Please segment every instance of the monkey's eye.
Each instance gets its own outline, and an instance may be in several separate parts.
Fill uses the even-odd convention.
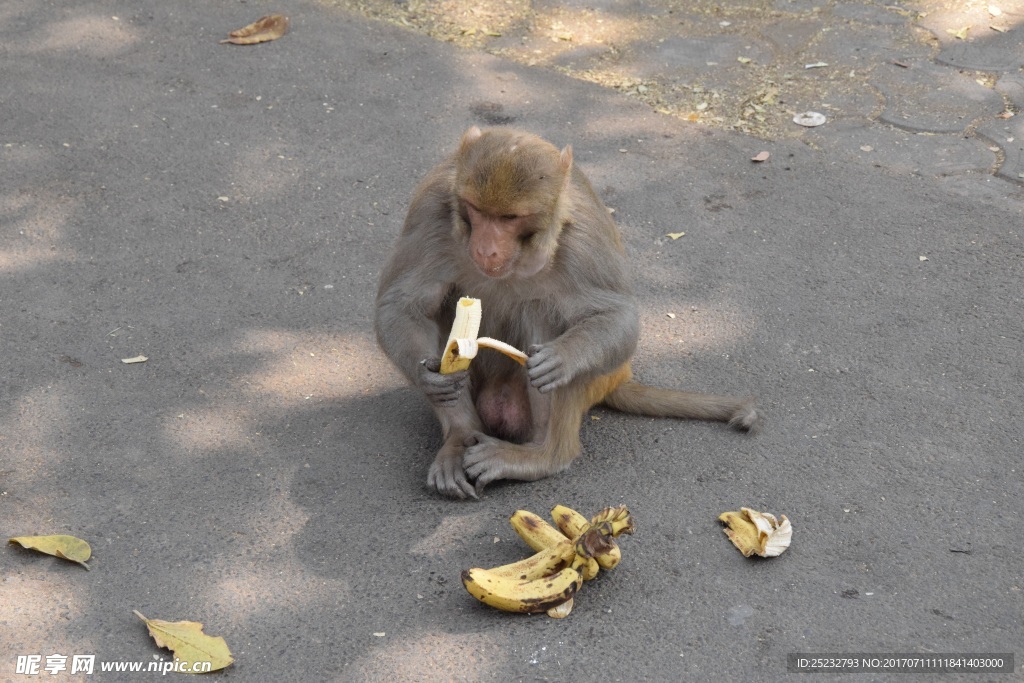
[[[502,216],[502,219],[508,221],[513,221],[517,219],[519,217],[515,214],[507,214]]]
[[[533,238],[536,234],[535,230],[534,232],[530,232],[524,233],[519,236],[519,240],[524,243],[528,241]]]

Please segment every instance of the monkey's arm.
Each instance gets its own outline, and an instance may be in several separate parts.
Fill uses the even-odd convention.
[[[444,179],[436,172],[429,176],[417,193],[401,236],[382,274],[376,300],[375,326],[378,342],[386,354],[412,384],[420,388],[433,405],[450,405],[456,402],[467,377],[466,371],[442,376],[438,372],[442,344],[447,338],[448,330],[441,331],[439,322],[447,319],[442,307],[450,293],[455,279],[448,254],[452,248],[449,239],[450,211],[441,198]]]
[[[589,304],[602,304],[598,306],[586,306],[575,312],[571,326],[556,339],[530,347],[527,368],[531,384],[544,393],[569,383],[579,377],[600,375],[610,372],[628,361],[634,352],[639,338],[639,320],[638,307],[631,296],[609,292],[598,301],[595,292],[591,292]]]
[[[568,187],[570,211],[560,236],[553,272],[558,274],[557,280],[549,283],[567,329],[554,340],[542,340],[529,350],[528,372],[532,385],[545,393],[582,376],[592,376],[611,372],[628,361],[634,352],[639,338],[639,309],[627,274],[628,270],[620,235],[606,208],[594,192],[587,178],[574,166],[572,184]]]

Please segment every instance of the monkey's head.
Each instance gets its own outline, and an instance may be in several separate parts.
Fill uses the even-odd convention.
[[[529,277],[541,271],[553,258],[566,209],[564,196],[572,165],[572,147],[560,150],[535,135],[507,129],[490,129],[485,132],[474,126],[464,134],[456,158],[456,191],[457,209],[454,227],[457,239],[466,245],[470,258],[481,272],[492,278]]]

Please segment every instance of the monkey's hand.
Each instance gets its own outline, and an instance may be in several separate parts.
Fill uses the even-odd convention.
[[[432,405],[441,407],[452,406],[456,404],[468,380],[468,371],[464,370],[448,374],[440,374],[440,359],[434,358],[428,358],[419,363],[418,385]]]
[[[546,393],[566,384],[572,379],[572,374],[560,353],[551,345],[531,345],[528,350],[529,358],[526,364],[528,374],[531,384],[541,392]]]

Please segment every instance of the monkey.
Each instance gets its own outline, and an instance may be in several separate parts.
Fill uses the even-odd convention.
[[[380,347],[405,377],[430,402],[442,429],[442,444],[428,472],[428,487],[452,499],[478,498],[486,485],[500,479],[532,481],[563,471],[581,452],[580,430],[585,413],[598,403],[622,412],[654,416],[723,421],[740,430],[750,430],[759,418],[752,399],[684,392],[642,385],[633,380],[629,363],[639,340],[639,306],[632,290],[619,229],[586,177],[574,163],[571,145],[561,149],[533,134],[501,126],[484,130],[474,126],[465,131],[456,151],[427,174],[414,192],[402,230],[381,273],[375,305],[375,330]],[[467,370],[445,375],[438,371],[459,296],[480,298],[483,312],[480,335],[500,339],[528,352],[525,367],[489,350],[478,355]]]

